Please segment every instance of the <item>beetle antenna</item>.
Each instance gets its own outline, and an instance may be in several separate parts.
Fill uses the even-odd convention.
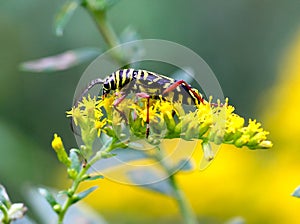
[[[78,99],[76,101],[74,105],[75,106],[77,106],[80,100],[82,100],[83,97],[87,94],[89,90],[95,86],[96,85],[105,83],[104,82],[104,80],[99,78],[95,79],[91,81],[80,95]]]

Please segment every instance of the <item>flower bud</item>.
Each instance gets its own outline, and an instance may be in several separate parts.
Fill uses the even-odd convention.
[[[272,142],[268,140],[263,140],[265,141],[260,142],[258,145],[259,148],[264,149],[268,149],[272,147],[273,145],[273,143]]]
[[[75,169],[68,169],[67,171],[70,178],[74,180],[76,177],[78,173],[77,172]]]
[[[71,163],[71,162],[66,152],[62,142],[61,137],[60,137],[56,134],[54,134],[54,139],[53,139],[51,144],[53,149],[54,149],[60,162],[61,162],[67,166],[68,167],[70,167]]]
[[[210,160],[214,159],[214,154],[211,146],[209,142],[203,142],[202,145],[203,152],[204,154],[204,158],[208,161],[212,161]]]
[[[238,147],[241,147],[245,145],[249,142],[250,138],[250,136],[248,135],[243,135],[235,141],[234,145]]]
[[[260,132],[256,134],[252,137],[251,138],[249,141],[248,145],[251,147],[252,146],[258,145],[261,142],[265,140],[266,140],[266,134],[268,134],[268,132],[262,131],[264,132]]]
[[[164,114],[164,120],[167,126],[167,128],[169,131],[173,131],[176,125],[174,119],[171,117],[170,119],[169,116],[166,114]]]
[[[53,206],[53,210],[57,213],[59,213],[61,210],[61,205],[57,204],[56,204]]]

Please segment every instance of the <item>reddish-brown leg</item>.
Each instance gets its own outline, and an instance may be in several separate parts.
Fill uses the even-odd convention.
[[[203,104],[205,104],[204,99],[190,87],[188,83],[187,84],[184,80],[181,80],[177,81],[170,86],[166,89],[163,92],[163,94],[169,93],[170,92],[174,90],[174,89],[182,84],[187,87],[188,90],[192,92],[195,97]]]

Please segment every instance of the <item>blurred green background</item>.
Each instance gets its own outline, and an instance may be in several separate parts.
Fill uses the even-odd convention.
[[[292,163],[283,163],[280,167],[276,165],[276,159],[283,155],[282,149],[289,140],[293,142],[293,150],[284,152],[286,157],[300,158],[298,140],[291,138],[284,141],[280,138],[284,132],[276,135],[276,130],[284,130],[285,123],[281,121],[282,126],[275,124],[287,114],[280,114],[272,120],[268,119],[274,112],[273,104],[281,106],[289,96],[277,95],[278,91],[274,86],[280,85],[284,79],[293,75],[281,71],[282,61],[288,60],[289,54],[297,40],[296,36],[300,30],[300,2],[296,0],[232,0],[228,1],[216,0],[192,0],[186,1],[174,0],[154,1],[140,0],[122,0],[108,12],[109,19],[119,35],[128,25],[135,28],[142,38],[153,38],[170,40],[191,48],[207,62],[215,73],[225,94],[236,108],[238,114],[247,118],[257,118],[266,123],[265,128],[270,130],[275,146],[269,151],[243,152],[244,160],[238,161],[235,157],[239,150],[225,150],[224,160],[218,163],[219,159],[204,172],[187,178],[197,178],[204,183],[203,175],[214,182],[221,176],[215,170],[222,170],[222,176],[240,170],[226,187],[235,186],[233,194],[225,196],[221,186],[212,193],[209,184],[194,196],[194,202],[198,196],[201,202],[201,193],[206,194],[207,206],[192,203],[200,217],[209,217],[217,224],[239,214],[252,223],[284,223],[285,217],[291,217],[290,213],[300,206],[300,201],[289,195],[300,181],[298,160],[294,159]],[[6,186],[13,200],[23,200],[21,192],[25,184],[42,184],[62,188],[60,166],[50,146],[54,131],[60,133],[67,147],[76,146],[70,127],[70,122],[65,116],[65,111],[71,107],[74,91],[81,75],[89,62],[66,71],[50,73],[37,73],[21,72],[18,67],[21,62],[56,54],[71,49],[88,46],[106,49],[106,45],[88,14],[82,8],[78,9],[68,25],[62,38],[54,35],[53,28],[53,17],[63,2],[58,0],[46,1],[29,0],[25,1],[0,1],[0,152],[0,182]],[[286,198],[292,198],[294,207],[283,206],[286,210],[278,209],[286,215],[274,218],[275,209],[271,205],[283,203],[275,200],[277,191],[272,196],[275,201],[260,202],[265,192],[263,179],[272,175],[281,175],[282,180],[275,183],[285,183],[286,173],[295,173],[293,183],[284,194]],[[149,215],[145,214],[143,218],[161,223],[167,222],[159,212],[151,213],[151,204],[157,204],[166,199],[158,197],[147,206]],[[133,207],[124,220],[136,220],[135,214],[138,210]],[[115,220],[113,213],[104,208],[104,215],[109,220]],[[300,107],[296,98],[286,107],[292,107],[296,111]],[[257,212],[253,207],[260,208],[259,204],[269,206],[265,211]],[[123,215],[121,208],[110,206],[118,214]],[[236,166],[225,164],[227,156],[230,161],[236,162]],[[248,188],[255,189],[256,194],[247,194]],[[255,182],[256,174],[260,174],[261,181]],[[166,210],[166,216],[171,218],[173,213]],[[246,183],[239,188],[234,185],[241,182]],[[238,197],[242,200],[234,199],[235,205],[228,199]],[[292,60],[296,63],[300,60],[296,55]],[[296,131],[288,129],[297,139]],[[292,125],[297,126],[296,120],[291,119]],[[220,196],[209,198],[209,193]],[[119,198],[123,205],[127,199]],[[121,191],[123,186],[113,186]],[[278,169],[278,174],[269,171]],[[144,191],[143,198],[148,193]],[[295,77],[300,73],[294,72]],[[290,84],[286,84],[287,91]],[[96,208],[98,203],[93,202]]]

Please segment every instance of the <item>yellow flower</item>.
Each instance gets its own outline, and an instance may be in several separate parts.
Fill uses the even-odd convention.
[[[54,139],[53,139],[51,144],[53,149],[54,149],[56,153],[59,160],[60,161],[68,167],[70,167],[71,163],[71,162],[67,154],[63,145],[62,139],[55,133],[54,135]]]
[[[87,96],[89,97],[83,97],[83,100],[80,102],[79,103],[78,107],[80,108],[84,108],[84,110],[81,110],[83,114],[90,117],[94,116],[94,111],[95,113],[97,103],[95,95],[92,99],[90,95]]]
[[[103,130],[111,136],[115,136],[111,133],[116,131],[122,133],[123,128],[122,123],[129,125],[132,134],[142,137],[146,132],[146,123],[149,118],[150,126],[150,134],[153,133],[157,134],[164,133],[165,138],[183,138],[187,140],[193,140],[200,139],[218,144],[224,143],[227,144],[233,144],[239,147],[246,146],[252,149],[259,148],[268,148],[272,146],[272,143],[267,141],[268,132],[263,130],[260,123],[250,119],[248,126],[244,127],[244,118],[234,113],[235,108],[228,104],[228,98],[223,105],[218,99],[216,104],[212,103],[212,97],[210,97],[208,102],[195,105],[194,110],[189,108],[188,112],[180,103],[175,103],[161,99],[155,99],[135,98],[135,100],[128,98],[117,98],[112,94],[104,98],[86,97],[77,106],[67,113],[67,116],[72,116],[76,125],[79,124],[84,142],[91,144],[97,136],[99,137]],[[115,111],[111,109],[115,107]]]
[[[132,109],[133,109],[137,116],[137,117],[142,119],[142,124],[144,127],[144,124],[147,120],[148,115],[149,117],[149,121],[153,121],[155,120],[157,107],[153,106],[148,106],[148,109],[145,105],[141,107],[139,104],[133,104],[129,107]],[[149,115],[148,113],[149,110]]]
[[[233,106],[229,105],[226,108],[226,133],[236,133],[236,131],[243,127],[244,123],[244,118],[243,118],[238,115],[233,113],[235,109]]]
[[[53,139],[51,144],[53,149],[56,151],[58,151],[62,149],[64,149],[63,143],[62,142],[61,137],[59,137],[55,132],[54,137],[54,139]]]
[[[74,122],[77,127],[79,122],[80,121],[82,120],[82,116],[81,111],[79,107],[72,107],[71,110],[66,112],[67,116],[68,117],[72,117]]]
[[[97,131],[97,136],[99,137],[101,133],[101,131],[106,124],[107,123],[107,119],[105,117],[104,119],[100,121],[98,120],[95,121],[95,127]]]
[[[177,115],[177,112],[174,107],[172,103],[167,101],[157,101],[155,106],[160,113],[159,115],[161,116],[159,116],[162,120],[165,114],[169,119],[172,119],[173,113],[174,111]]]
[[[267,149],[272,147],[273,145],[274,144],[270,141],[266,140],[264,141],[263,141],[258,144],[258,148]]]
[[[250,138],[250,136],[248,135],[243,135],[238,139],[236,140],[234,144],[236,145],[234,146],[241,147],[245,145],[249,142]]]
[[[261,123],[256,122],[256,120],[253,120],[249,119],[249,120],[248,124],[249,123],[247,127],[242,128],[242,132],[245,134],[247,134],[251,136],[252,136],[256,133],[262,132],[263,130],[263,129],[259,127],[261,127]]]
[[[98,108],[102,106],[104,107],[105,111],[110,114],[112,110],[113,105],[115,98],[113,96],[109,95],[110,96],[104,97],[102,100],[102,96],[100,99],[99,97],[99,101]]]

